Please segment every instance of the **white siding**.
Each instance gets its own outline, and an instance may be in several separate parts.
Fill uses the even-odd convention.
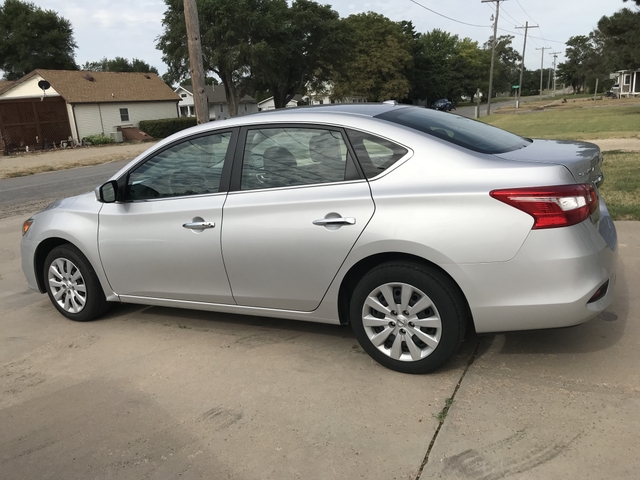
[[[31,98],[43,96],[43,90],[38,87],[38,82],[43,79],[41,76],[37,75],[19,85],[12,88],[0,96],[1,99],[8,99]],[[46,97],[61,96],[52,87],[46,90]]]
[[[141,120],[151,120],[177,117],[176,102],[124,102],[122,103],[80,104],[75,106],[76,118],[80,139],[90,135],[102,133],[108,135],[112,132],[119,126],[133,126],[138,127]],[[129,121],[121,121],[120,108],[128,108]]]
[[[74,106],[75,116],[75,120],[77,124],[79,140],[89,135],[104,133],[100,113],[100,108],[98,104],[80,104]]]

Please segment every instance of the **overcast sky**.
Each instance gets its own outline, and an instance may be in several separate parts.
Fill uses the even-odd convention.
[[[72,22],[77,45],[76,60],[79,65],[106,57],[139,58],[158,68],[161,74],[167,71],[160,54],[155,48],[156,39],[162,32],[161,22],[166,7],[162,0],[39,0],[31,0],[40,7],[54,10]],[[596,27],[598,20],[604,15],[610,15],[624,7],[635,8],[621,0],[506,0],[500,4],[499,35],[517,31],[513,46],[521,52],[523,43],[522,30],[516,30],[514,26],[526,23],[541,25],[539,29],[530,30],[525,59],[527,68],[536,69],[540,67],[540,47],[552,47],[544,55],[545,68],[552,66],[552,59],[548,52],[561,52],[557,62],[562,61],[565,49],[564,43],[571,36],[587,34]],[[491,16],[495,11],[495,3],[483,3],[479,0],[363,0],[329,0],[318,3],[329,3],[343,17],[356,13],[372,11],[382,14],[395,21],[412,20],[418,32],[425,32],[437,28],[484,43],[492,33]],[[447,17],[476,26],[465,25],[438,15],[416,4],[416,2]]]

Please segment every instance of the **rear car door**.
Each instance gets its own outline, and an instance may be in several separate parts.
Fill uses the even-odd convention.
[[[318,306],[344,260],[373,215],[374,206],[368,183],[359,171],[342,130],[337,128],[303,125],[266,126],[246,127],[241,132],[234,167],[231,190],[224,207],[224,224],[222,232],[223,256],[234,298],[239,305],[304,311],[311,311]]]
[[[179,141],[156,153],[130,171],[122,181],[126,183],[125,202],[105,203],[99,215],[99,247],[101,260],[110,285],[117,294],[127,297],[144,297],[234,304],[224,267],[220,245],[222,209],[227,193],[231,157],[236,136],[234,130],[199,135]]]

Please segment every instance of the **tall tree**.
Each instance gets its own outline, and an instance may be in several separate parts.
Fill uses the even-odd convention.
[[[576,93],[580,93],[584,88],[589,79],[601,76],[607,70],[603,65],[602,58],[599,52],[597,35],[593,32],[589,35],[581,35],[570,37],[566,44],[567,46],[565,53],[566,61],[558,64],[558,76],[566,83],[571,85]]]
[[[519,68],[522,56],[512,47],[512,41],[515,36],[509,35],[505,35],[497,37],[496,46],[496,61],[494,69],[494,88],[495,92],[507,92],[511,90],[511,85],[519,83]],[[484,50],[491,51],[493,39],[491,37],[484,46]],[[487,67],[487,71],[490,69],[490,63]]]
[[[32,3],[24,2],[20,0],[5,0],[4,4],[0,6],[0,69],[4,71],[7,80],[16,80],[35,69],[77,69],[74,57],[74,51],[77,46],[74,40],[72,27],[69,21],[62,17],[52,10],[44,10]]]
[[[347,56],[344,71],[335,76],[334,96],[338,98],[357,95],[366,97],[368,101],[382,101],[392,99],[402,100],[410,93],[411,85],[407,77],[412,64],[411,44],[401,25],[377,13],[369,12],[349,16],[344,21],[353,42],[352,47],[343,53]]]
[[[277,8],[271,11],[271,17],[266,19],[253,33],[254,47],[251,58],[251,71],[255,90],[270,90],[274,97],[275,108],[284,108],[294,96],[307,85],[317,93],[340,67],[340,63],[348,40],[343,23],[339,20],[339,15],[328,5],[322,5],[310,0],[294,0],[289,8],[285,2],[275,2]]]
[[[606,16],[602,17],[598,23],[598,31],[594,32],[601,39],[603,49],[611,70],[628,69],[640,68],[640,12],[625,8],[608,17]]]
[[[102,60],[95,62],[87,62],[82,66],[82,70],[85,70],[101,72],[149,72],[158,74],[158,70],[144,61],[136,58],[132,59],[131,61],[122,57],[116,57],[113,59],[107,59],[105,56]]]
[[[213,73],[222,81],[225,91],[229,112],[232,116],[237,115],[239,97],[243,94],[243,88],[249,78],[251,53],[253,48],[252,33],[261,28],[263,22],[268,25],[274,17],[271,13],[273,9],[286,8],[286,0],[197,0],[205,72]],[[183,0],[164,0],[167,6],[162,23],[165,31],[158,38],[156,47],[163,52],[163,61],[169,66],[166,78],[172,82],[179,83],[189,76],[189,58],[183,4]]]

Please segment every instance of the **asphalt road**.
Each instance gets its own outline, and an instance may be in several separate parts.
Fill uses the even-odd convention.
[[[41,209],[53,201],[63,198],[80,194],[90,191],[108,179],[130,160],[126,160],[95,166],[81,167],[73,169],[42,173],[28,176],[0,180],[0,219],[16,215],[23,215],[32,213]]]

